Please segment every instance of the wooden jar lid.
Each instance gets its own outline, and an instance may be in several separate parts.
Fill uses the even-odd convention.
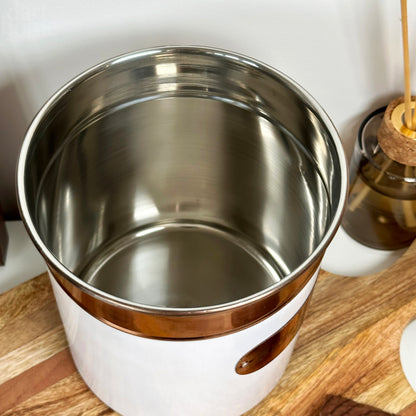
[[[416,166],[416,131],[408,129],[404,123],[404,98],[400,96],[400,98],[393,100],[387,107],[381,124],[377,134],[377,138],[381,148],[387,156],[397,162],[411,166]],[[412,97],[412,107],[414,110],[416,103],[416,97]]]

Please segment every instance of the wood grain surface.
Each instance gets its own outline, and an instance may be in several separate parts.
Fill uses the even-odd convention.
[[[399,347],[401,335],[407,324],[416,317],[416,242],[400,260],[390,268],[378,274],[361,277],[342,277],[321,270],[292,359],[281,381],[263,402],[245,415],[250,416],[313,416],[318,414],[328,395],[339,395],[357,402],[377,407],[389,413],[398,413],[402,416],[416,416],[416,395],[406,380],[401,368],[399,356]],[[92,416],[117,414],[102,403],[86,386],[78,374],[72,361],[47,275],[43,274],[5,293],[0,296],[0,416],[20,416],[81,415]]]

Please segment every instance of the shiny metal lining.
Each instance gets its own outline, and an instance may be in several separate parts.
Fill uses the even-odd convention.
[[[176,329],[150,336],[187,337],[204,336],[199,329],[185,330],[182,317],[215,315],[258,304],[290,286],[300,275],[309,275],[338,226],[345,201],[346,187],[346,168],[341,146],[334,129],[324,112],[303,90],[282,74],[258,62],[236,54],[208,48],[165,47],[119,57],[93,68],[68,84],[45,105],[29,128],[20,156],[17,176],[19,204],[26,227],[59,282],[83,307],[86,298],[102,306],[93,308],[95,317],[107,308],[178,319]],[[141,325],[123,329],[146,335],[145,325]],[[265,316],[277,308],[275,303],[256,317]],[[209,332],[217,335],[226,327]],[[105,319],[117,326],[109,315]]]

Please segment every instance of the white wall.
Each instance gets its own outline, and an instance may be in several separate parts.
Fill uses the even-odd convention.
[[[65,82],[90,66],[118,54],[146,47],[169,44],[186,44],[215,46],[246,54],[263,61],[285,72],[310,92],[326,110],[336,125],[349,155],[359,123],[367,113],[401,94],[403,89],[400,8],[399,0],[188,0],[75,0],[67,1],[45,0],[1,0],[0,20],[0,200],[9,218],[15,209],[14,192],[14,168],[19,147],[28,123],[46,99]],[[412,81],[416,91],[416,2],[409,2],[409,23],[411,50]]]

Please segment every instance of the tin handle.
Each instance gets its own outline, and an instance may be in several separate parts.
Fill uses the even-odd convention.
[[[291,318],[287,324],[274,334],[258,345],[251,350],[240,359],[235,367],[235,371],[240,375],[244,375],[252,373],[262,368],[279,355],[288,345],[293,339],[298,332],[303,319],[308,302],[305,302],[296,314]]]

